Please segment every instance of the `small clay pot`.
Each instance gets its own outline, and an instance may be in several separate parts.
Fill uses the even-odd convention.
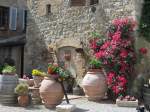
[[[28,106],[29,102],[29,96],[27,95],[21,95],[19,96],[18,97],[18,104],[23,107],[24,107]]]

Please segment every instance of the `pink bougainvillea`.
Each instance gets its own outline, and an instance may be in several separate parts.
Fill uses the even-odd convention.
[[[94,53],[95,57],[102,61],[107,74],[107,82],[109,89],[116,95],[114,96],[124,95],[126,91],[128,82],[128,76],[129,78],[132,74],[134,70],[134,65],[136,61],[136,54],[134,48],[134,41],[133,32],[136,25],[136,23],[133,19],[129,18],[125,18],[121,19],[117,19],[113,20],[112,24],[109,28],[107,35],[107,39],[99,46],[96,44],[102,39],[97,39],[90,41],[91,47],[94,51]],[[141,49],[140,52],[144,54],[144,53],[148,52],[144,49]]]

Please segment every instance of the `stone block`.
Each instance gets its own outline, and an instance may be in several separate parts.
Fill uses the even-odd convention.
[[[73,112],[75,110],[76,106],[72,104],[63,104],[56,106],[56,111],[59,112]]]
[[[132,101],[123,101],[125,100],[116,99],[116,102],[117,106],[124,107],[137,107],[138,105],[138,100]]]

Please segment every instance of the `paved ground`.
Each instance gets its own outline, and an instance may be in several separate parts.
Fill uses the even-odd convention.
[[[75,104],[77,108],[74,112],[137,112],[135,108],[128,108],[118,107],[114,104],[109,102],[110,101],[102,101],[97,103],[95,102],[91,102],[86,99],[87,98],[81,97],[76,97],[72,96],[70,102],[71,104]],[[4,106],[0,105],[0,112],[56,112],[55,110],[51,110],[47,109],[42,105],[36,105],[25,108],[20,107],[16,106]]]

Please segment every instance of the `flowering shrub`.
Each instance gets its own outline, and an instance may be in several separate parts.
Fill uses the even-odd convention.
[[[49,63],[48,66],[48,75],[49,75],[55,79],[57,81],[61,81],[66,80],[70,78],[71,78],[70,72],[66,70],[59,66],[57,65],[59,64],[53,63]]]
[[[33,69],[32,71],[32,75],[35,76],[44,76],[42,77],[46,76],[46,73],[43,72],[37,69]]]
[[[134,41],[133,32],[136,24],[134,20],[130,18],[124,18],[122,19],[115,19],[112,23],[112,24],[109,28],[107,36],[107,38],[105,41],[100,39],[101,38],[94,38],[94,39],[90,41],[90,47],[93,49],[95,57],[101,61],[103,61],[102,62],[107,74],[107,82],[109,90],[111,90],[115,96],[123,95],[125,94],[127,89],[128,79],[132,74],[134,70],[134,65],[136,62],[136,55],[134,47]],[[141,51],[145,53],[145,51],[143,50]]]

